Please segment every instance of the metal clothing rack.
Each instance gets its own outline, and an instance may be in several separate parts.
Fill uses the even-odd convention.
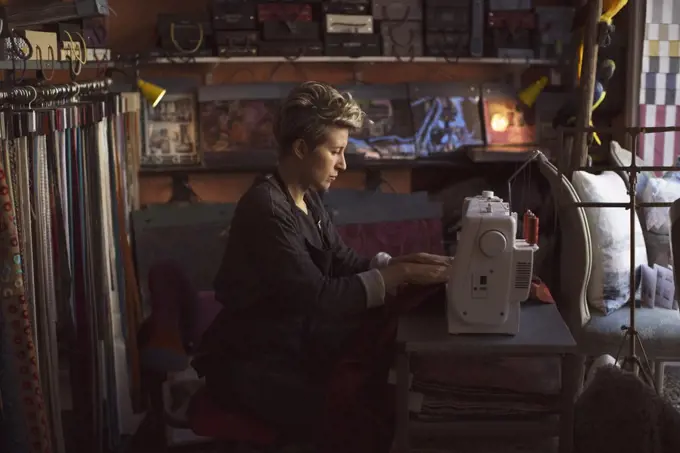
[[[138,395],[139,382],[136,358],[137,293],[126,223],[131,191],[126,169],[136,167],[131,145],[139,117],[139,97],[111,92],[112,78],[97,80],[56,84],[40,78],[1,86],[0,96],[0,196],[4,207],[0,231],[0,245],[12,250],[16,259],[5,264],[21,268],[21,280],[3,282],[2,292],[28,308],[16,315],[4,313],[0,325],[9,326],[16,316],[21,317],[21,343],[8,342],[8,366],[3,370],[13,374],[26,371],[34,376],[32,386],[9,384],[0,389],[9,409],[3,416],[19,427],[13,440],[23,452],[66,451],[66,438],[73,436],[74,442],[92,452],[113,451],[120,447],[121,433],[129,428],[119,421],[127,410],[127,391],[116,393],[119,385]],[[75,431],[61,419],[65,405],[61,399],[59,375],[66,369],[74,392],[72,397]],[[121,353],[123,334],[131,347],[130,366]],[[35,418],[23,417],[25,408],[39,403]],[[110,321],[114,309],[122,314],[117,328]],[[24,429],[35,431],[30,443],[25,444]]]
[[[110,78],[105,78],[100,80],[51,85],[47,84],[40,84],[34,85],[26,84],[6,90],[0,90],[0,103],[27,104],[64,100],[83,95],[107,94],[114,81]]]

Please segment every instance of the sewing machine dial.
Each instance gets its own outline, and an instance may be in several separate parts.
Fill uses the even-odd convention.
[[[499,230],[490,230],[482,234],[482,235],[479,239],[479,247],[483,254],[490,258],[493,258],[498,256],[505,252],[507,247],[507,241],[505,236]]]

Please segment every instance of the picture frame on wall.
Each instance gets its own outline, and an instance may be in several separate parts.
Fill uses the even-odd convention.
[[[409,100],[408,86],[404,84],[386,85],[362,85],[341,86],[337,87],[341,92],[350,94],[358,103],[366,115],[364,123],[360,129],[354,132],[350,136],[346,154],[352,155],[356,154],[358,158],[369,159],[413,159],[417,157],[414,125]]]
[[[422,83],[424,84],[409,84],[409,94],[415,130],[415,143],[418,153],[418,157],[427,157],[445,153],[456,152],[470,146],[484,145],[484,139],[481,121],[480,98],[479,86],[454,83]]]
[[[275,166],[278,156],[278,147],[274,134],[274,124],[281,102],[293,85],[284,83],[260,83],[256,84],[222,85],[207,86],[199,88],[198,105],[200,120],[200,141],[204,164],[208,167],[252,167]]]
[[[181,94],[167,94],[159,104],[153,108],[147,103],[145,107],[145,144],[141,158],[141,165],[145,167],[183,166],[199,165],[201,161],[197,139],[197,123],[196,96],[192,93],[183,93]]]
[[[530,110],[521,108],[514,92],[508,87],[504,86],[484,85],[483,90],[483,113],[485,136],[488,145],[535,145],[539,141],[535,107]]]

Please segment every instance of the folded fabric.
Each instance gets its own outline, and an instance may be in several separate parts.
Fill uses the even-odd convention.
[[[559,358],[503,357],[486,356],[464,357],[445,357],[433,355],[431,356],[415,356],[412,360],[412,371],[414,375],[414,381],[436,383],[453,388],[468,388],[501,389],[518,393],[550,395],[560,393],[561,363]]]
[[[418,389],[424,396],[421,411],[417,414],[418,420],[443,421],[447,420],[504,417],[534,417],[558,412],[561,399],[559,395],[542,396],[500,391],[496,389],[453,387],[443,387],[433,383],[414,382],[414,389]]]

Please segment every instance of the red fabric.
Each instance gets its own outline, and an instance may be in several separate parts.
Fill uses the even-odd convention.
[[[424,252],[442,255],[444,251],[441,219],[423,219],[394,222],[387,222],[368,224],[355,224],[338,226],[337,229],[340,235],[347,245],[363,256],[374,256],[380,252],[385,252],[393,256],[398,256],[413,253]]]
[[[225,441],[237,441],[259,445],[273,445],[279,436],[275,431],[251,417],[243,414],[229,412],[216,405],[208,396],[204,389],[200,389],[193,397],[188,412],[190,428],[197,435]]]
[[[548,287],[540,278],[534,277],[531,284],[530,293],[530,300],[536,300],[545,303],[555,303],[554,299]]]
[[[368,317],[362,329],[350,343],[347,352],[335,369],[329,382],[327,405],[321,442],[321,453],[385,453],[390,450],[393,437],[394,419],[394,389],[388,383],[388,375],[394,354],[399,315],[415,307],[442,289],[441,285],[436,287],[422,288],[412,287],[402,290],[397,296],[389,297],[383,310],[375,311]]]
[[[413,308],[433,294],[440,291],[441,287],[426,288],[409,288],[387,301],[385,309],[375,311],[368,316],[363,327],[350,343],[344,357],[336,366],[329,381],[325,413],[319,440],[321,448],[320,453],[385,453],[389,451],[393,436],[394,390],[387,384],[388,372],[392,361],[399,314]],[[201,389],[193,398],[189,410],[190,425],[195,434],[222,440],[246,442],[258,445],[274,445],[280,437],[274,430],[255,419],[244,414],[227,411],[215,405]]]
[[[398,318],[383,311],[368,319],[364,327],[354,340],[345,357],[336,367],[328,384],[327,407],[320,440],[321,453],[379,453],[388,451],[393,437],[393,399],[387,382],[388,372],[394,352],[394,342],[396,335]]]
[[[348,353],[335,369],[329,382],[324,420],[318,441],[321,447],[320,453],[386,453],[391,445],[392,431],[393,394],[387,383],[387,374],[394,350],[393,344],[397,328],[397,316],[381,311],[368,319],[364,327],[351,344]],[[279,439],[278,433],[272,428],[245,414],[225,410],[213,403],[203,388],[192,399],[188,413],[190,427],[196,435],[227,441],[235,441],[260,445],[274,445]]]

